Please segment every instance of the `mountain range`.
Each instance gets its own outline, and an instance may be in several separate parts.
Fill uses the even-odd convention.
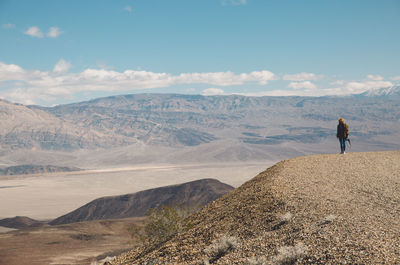
[[[210,96],[167,94],[143,94],[125,95],[94,99],[90,101],[50,107],[34,106],[27,106],[0,100],[0,165],[9,166],[21,164],[49,164],[61,166],[95,166],[87,163],[88,157],[111,165],[124,164],[158,162],[228,161],[273,160],[322,151],[329,152],[336,145],[335,132],[338,117],[346,118],[350,126],[350,135],[353,142],[355,151],[387,150],[400,147],[397,140],[400,135],[400,113],[399,86],[346,97],[249,97],[237,95],[223,96]],[[81,155],[83,150],[89,152]]]

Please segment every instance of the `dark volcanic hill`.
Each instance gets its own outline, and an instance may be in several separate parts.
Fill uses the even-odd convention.
[[[0,226],[19,229],[30,227],[36,227],[44,225],[44,222],[39,221],[32,219],[28,217],[22,216],[17,216],[13,218],[8,218],[0,220]]]
[[[128,194],[119,196],[105,197],[97,199],[81,207],[76,210],[58,218],[50,222],[51,225],[65,224],[69,223],[103,219],[110,219],[145,216],[148,210],[163,205],[186,205],[190,207],[198,206],[202,206],[220,197],[233,189],[233,187],[213,179],[203,179],[178,185],[174,185],[142,191],[132,194]]]
[[[19,166],[14,166],[1,169],[0,167],[0,175],[13,175],[32,174],[46,173],[61,172],[65,172],[78,171],[81,169],[74,167],[63,167],[48,165],[17,165]]]

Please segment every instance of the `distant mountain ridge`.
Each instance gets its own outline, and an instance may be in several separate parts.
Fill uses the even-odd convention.
[[[214,179],[202,179],[186,183],[147,190],[131,194],[99,198],[67,214],[53,220],[48,224],[55,225],[86,221],[106,219],[113,219],[145,216],[149,209],[159,207],[163,205],[184,205],[189,207],[202,206],[218,198],[234,189],[232,186],[220,182]]]
[[[16,166],[13,166],[4,168],[0,168],[0,175],[14,175],[31,174],[48,173],[61,172],[66,172],[77,171],[82,170],[76,167],[64,167],[48,165],[20,165]]]
[[[394,95],[397,87],[392,89],[383,96],[323,97],[249,97],[236,95],[222,96],[181,95],[177,94],[143,94],[125,95],[100,98],[89,101],[52,107],[26,106],[5,101],[0,101],[0,149],[3,155],[20,151],[20,155],[4,159],[15,164],[25,164],[29,163],[61,165],[60,160],[55,160],[54,152],[69,152],[68,156],[77,154],[81,150],[96,150],[91,155],[104,157],[103,161],[111,164],[144,163],[156,160],[161,163],[176,163],[191,157],[198,161],[198,156],[204,157],[203,161],[242,161],[271,159],[277,160],[290,156],[300,155],[324,148],[336,140],[334,132],[338,117],[343,117],[350,123],[351,137],[359,151],[368,150],[389,150],[399,146],[400,126],[398,122],[400,118],[399,98]],[[82,160],[89,158],[79,157],[77,163],[71,165],[86,167]],[[43,159],[31,156],[39,150],[44,152]],[[107,157],[110,149],[119,154]],[[149,154],[143,155],[143,150],[149,150]],[[171,154],[177,157],[166,160]],[[184,150],[182,154],[177,153],[177,149]],[[62,163],[65,155],[60,155]],[[128,156],[133,157],[121,162]]]

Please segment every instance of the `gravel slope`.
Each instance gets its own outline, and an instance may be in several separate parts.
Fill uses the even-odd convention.
[[[204,264],[204,259],[216,264],[286,264],[283,262],[293,262],[300,264],[400,264],[400,150],[387,152],[357,153],[307,156],[283,161],[268,169],[240,187],[209,205],[192,217],[195,225],[192,229],[175,237],[161,245],[147,250],[134,250],[116,258],[112,264]],[[238,243],[234,249],[226,250],[216,258],[208,251],[216,241],[225,236],[234,237]]]

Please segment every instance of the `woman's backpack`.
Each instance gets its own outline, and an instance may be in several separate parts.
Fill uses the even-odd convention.
[[[349,135],[349,126],[346,124],[344,124],[344,138],[347,139]]]

